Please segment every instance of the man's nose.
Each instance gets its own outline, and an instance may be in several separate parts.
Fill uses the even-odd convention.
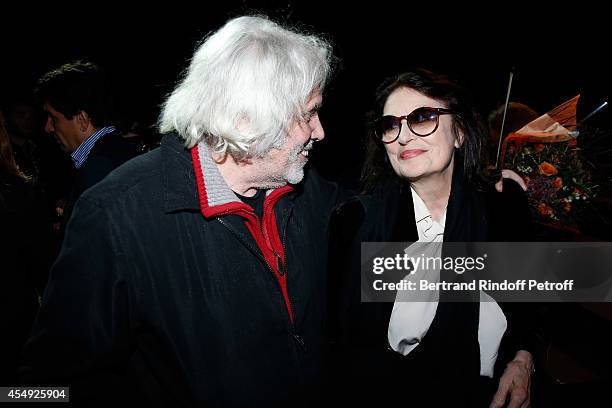
[[[318,141],[324,140],[325,136],[325,132],[323,128],[319,118],[318,115],[316,117],[312,119],[311,124],[312,133],[311,134],[311,139]]]

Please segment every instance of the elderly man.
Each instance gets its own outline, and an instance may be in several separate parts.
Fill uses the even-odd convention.
[[[289,402],[298,405],[315,396],[322,367],[328,215],[341,197],[337,187],[304,170],[312,144],[325,136],[317,114],[330,70],[330,47],[318,38],[288,30],[262,17],[240,17],[230,21],[197,48],[186,74],[164,104],[159,126],[166,135],[160,148],[130,161],[82,196],[75,208],[60,255],[54,266],[43,304],[26,351],[22,375],[31,384],[69,384],[72,400],[88,402],[130,398],[142,405],[189,406],[204,404],[266,406]]]

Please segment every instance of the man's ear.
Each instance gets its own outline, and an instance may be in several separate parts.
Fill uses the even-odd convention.
[[[76,122],[79,128],[82,132],[84,132],[92,126],[91,120],[88,114],[84,111],[81,111],[75,115]]]

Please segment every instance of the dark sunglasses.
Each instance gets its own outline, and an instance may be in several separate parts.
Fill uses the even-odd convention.
[[[442,108],[420,107],[408,114],[400,117],[390,115],[386,115],[378,119],[375,123],[375,133],[378,139],[387,144],[392,143],[399,138],[401,131],[403,121],[405,120],[410,131],[416,135],[422,137],[428,136],[436,131],[439,125],[439,116],[446,114],[453,114],[454,112],[448,109]]]

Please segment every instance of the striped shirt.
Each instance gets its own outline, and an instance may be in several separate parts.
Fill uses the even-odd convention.
[[[98,140],[102,137],[116,130],[115,126],[107,126],[100,129],[95,132],[84,141],[71,155],[75,168],[78,169],[84,164],[88,157],[93,147]]]

